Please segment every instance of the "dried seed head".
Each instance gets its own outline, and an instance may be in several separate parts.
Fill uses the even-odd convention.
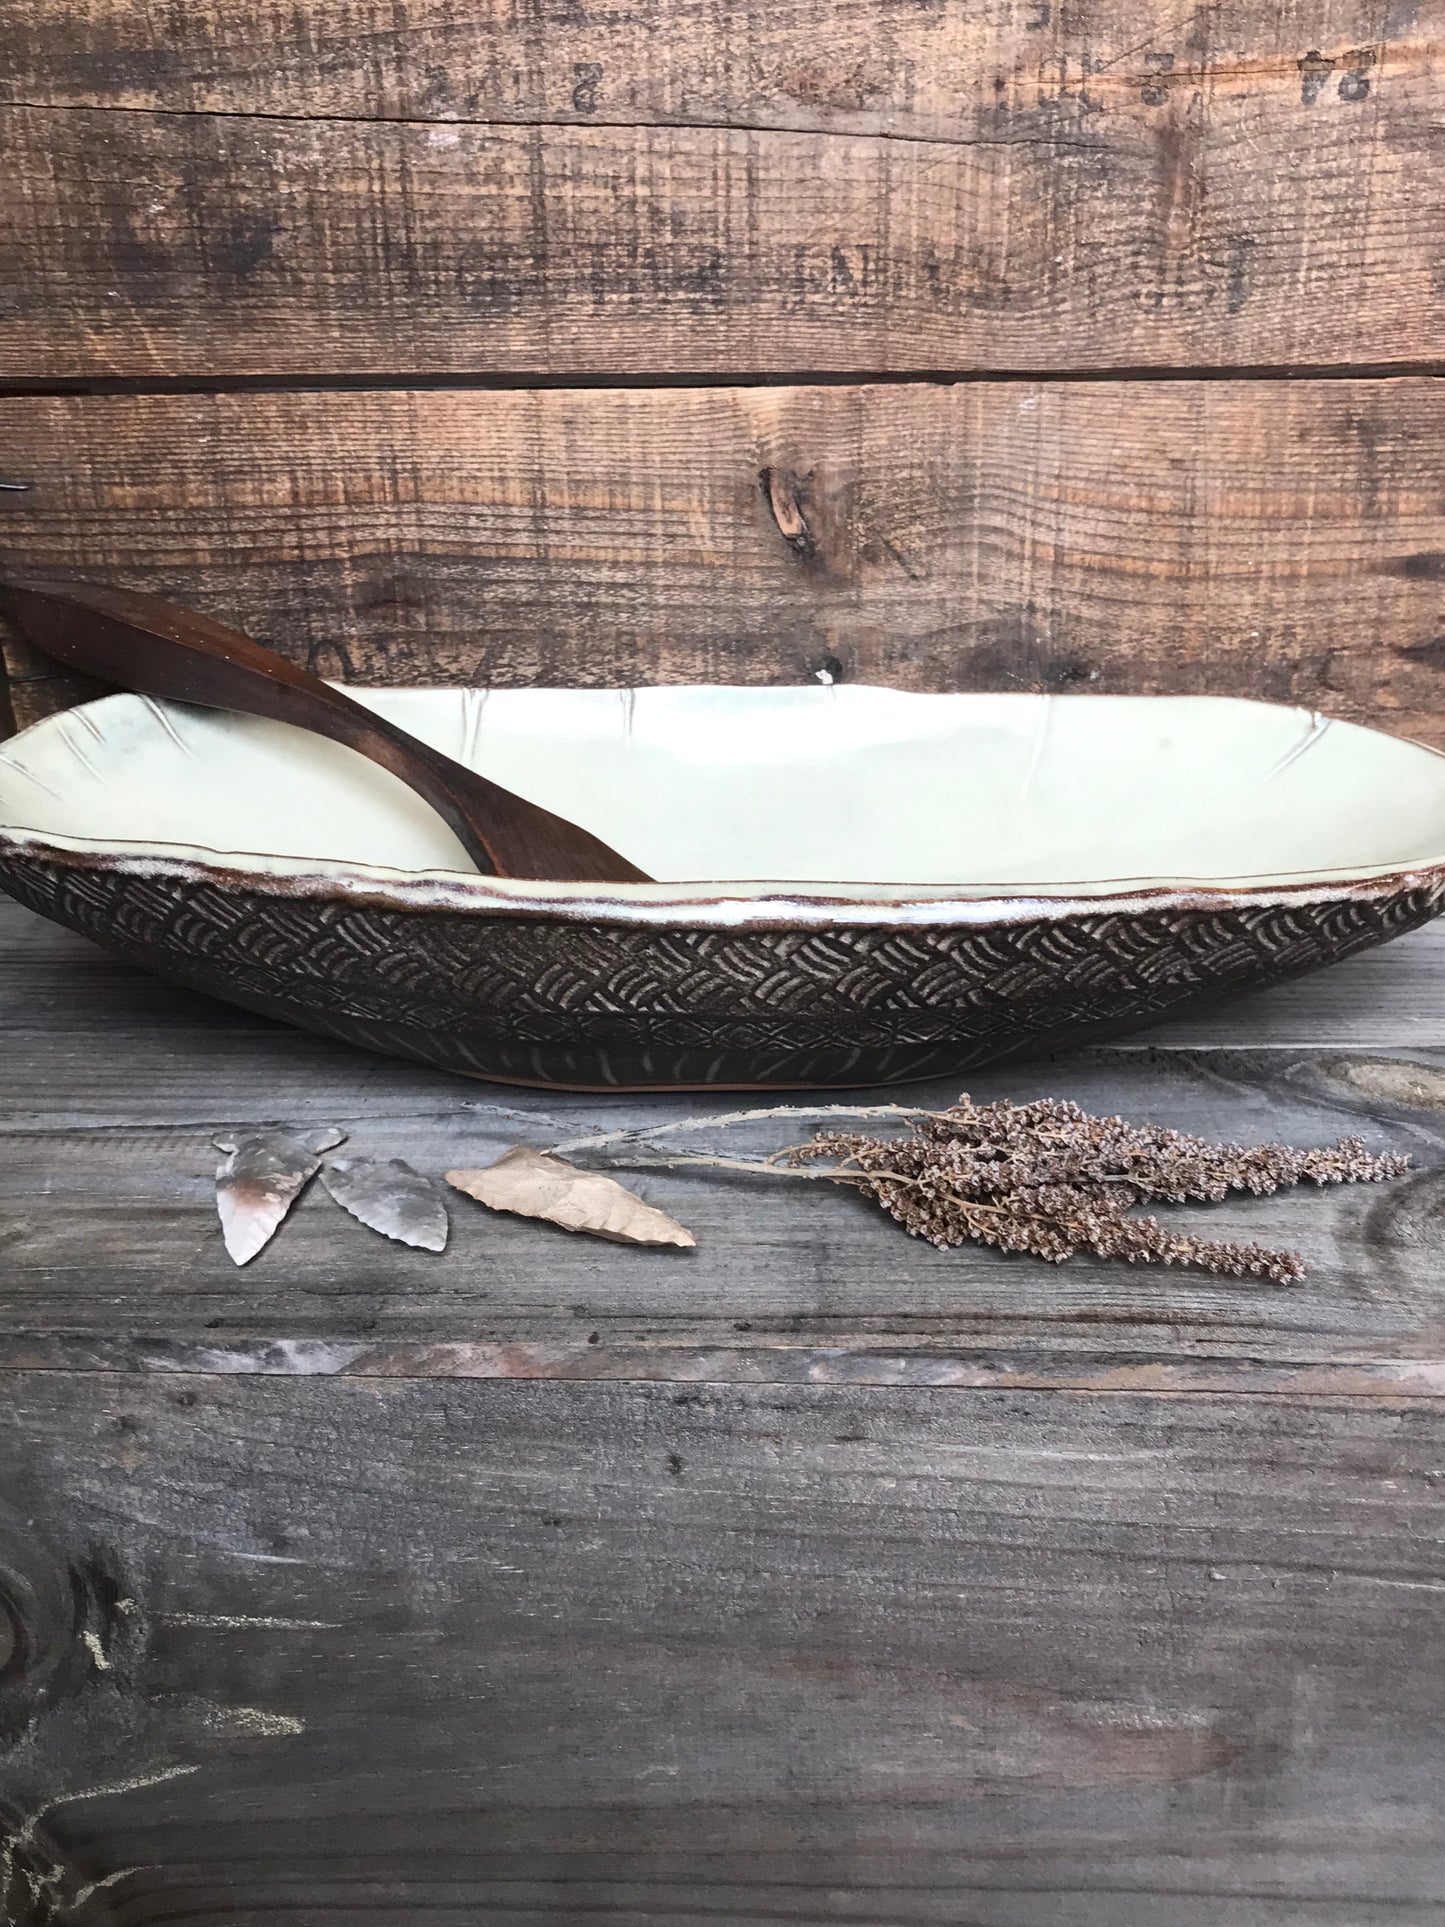
[[[1306,1179],[1319,1185],[1395,1178],[1409,1168],[1407,1157],[1370,1155],[1357,1137],[1317,1151],[1218,1144],[1154,1125],[1134,1126],[1117,1117],[1095,1117],[1068,1100],[974,1106],[966,1096],[948,1110],[920,1115],[907,1135],[883,1140],[853,1132],[825,1131],[785,1155],[797,1163],[834,1158],[838,1180],[856,1185],[911,1232],[944,1249],[972,1241],[1061,1263],[1080,1250],[1125,1261],[1188,1265],[1220,1274],[1263,1277],[1282,1284],[1304,1275],[1299,1255],[1250,1243],[1213,1242],[1169,1231],[1153,1217],[1129,1215],[1141,1201],[1219,1201],[1236,1190],[1262,1196]]]

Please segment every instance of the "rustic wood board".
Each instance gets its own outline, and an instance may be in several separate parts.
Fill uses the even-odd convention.
[[[59,1899],[88,1887],[114,1920],[517,1927],[540,1920],[715,1921],[726,1927],[819,1923],[1104,1927],[1436,1927],[1445,1880],[1438,1815],[1445,1709],[1437,1630],[1445,1573],[1445,1410],[1440,1403],[849,1389],[312,1382],[14,1373],[0,1421],[7,1554],[42,1599],[69,1585],[77,1630],[34,1684],[34,1724],[7,1759],[6,1798],[31,1821],[22,1871]]]
[[[0,0],[0,19],[9,52],[0,100],[17,104],[330,118],[732,125],[850,131],[981,142],[1057,137],[1118,115],[1157,125],[1162,111],[1201,92],[1213,113],[1249,100],[1274,117],[1300,107],[1299,127],[1317,132],[1342,107],[1369,105],[1371,118],[1399,113],[1405,82],[1423,92],[1433,74],[1445,16],[1434,0],[1382,9],[1368,0],[1218,0],[1188,9],[1161,9],[1150,0],[974,0],[965,8],[895,8],[880,0],[778,0],[761,11],[731,0],[659,0],[644,13],[618,4],[506,12],[480,0],[200,0],[166,16],[164,37],[128,0]]]
[[[0,1255],[0,1365],[249,1373],[1106,1386],[1445,1393],[1437,1269],[1445,1081],[1436,991],[1445,959],[1439,926],[1304,983],[1262,994],[1213,1020],[1214,1043],[1151,1041],[971,1077],[976,1097],[1070,1094],[1092,1109],[1147,1117],[1212,1136],[1322,1144],[1351,1131],[1416,1157],[1419,1174],[1399,1184],[1241,1201],[1187,1214],[1202,1231],[1301,1248],[1310,1276],[1293,1289],[1077,1260],[1061,1269],[981,1251],[942,1253],[909,1238],[861,1200],[829,1190],[715,1174],[646,1172],[638,1185],[697,1233],[698,1251],[631,1253],[452,1200],[453,1239],[444,1257],[402,1250],[357,1225],[315,1188],[261,1259],[239,1272],[223,1254],[212,1196],[217,1128],[278,1119],[342,1124],[357,1151],[403,1156],[428,1173],[602,1128],[728,1110],[737,1099],[582,1097],[485,1087],[319,1040],[157,983],[8,904],[0,921]],[[761,1130],[728,1134],[728,1148],[765,1150],[788,1138]],[[909,1101],[952,1102],[957,1089],[939,1084],[904,1092]]]
[[[966,20],[956,8],[834,5],[857,54],[799,8],[757,38],[755,17],[708,6],[702,31],[620,9],[596,27],[581,7],[470,38],[494,85],[471,85],[466,63],[438,82],[427,36],[470,27],[460,10],[418,7],[313,5],[318,33],[299,65],[275,51],[308,37],[305,12],[273,0],[274,40],[241,4],[198,8],[171,53],[127,55],[116,38],[155,36],[143,13],[115,6],[55,10],[48,0],[8,0],[18,100],[64,98],[66,106],[0,106],[0,135],[16,190],[0,206],[0,372],[24,380],[300,374],[594,374],[1339,365],[1438,358],[1445,340],[1441,228],[1421,215],[1421,183],[1437,165],[1439,8],[1202,6],[1162,23],[1140,4],[1078,9],[1079,30],[1052,27],[1074,8],[1024,5]],[[222,112],[168,111],[186,96],[223,103]],[[246,36],[240,65],[220,44]]]
[[[1230,693],[1300,703],[1445,745],[1441,580],[1445,573],[1445,383],[1398,380],[925,384],[615,391],[285,393],[0,400],[5,463],[31,490],[0,497],[0,564],[126,582],[208,609],[325,673],[361,683],[800,682],[819,672],[902,687]],[[26,722],[73,693],[14,655],[16,712]]]

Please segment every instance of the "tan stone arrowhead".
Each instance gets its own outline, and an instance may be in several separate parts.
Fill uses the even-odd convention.
[[[697,1240],[687,1229],[602,1173],[585,1171],[554,1155],[529,1147],[514,1147],[489,1167],[447,1171],[446,1182],[491,1208],[550,1221],[566,1229],[628,1244],[693,1248]]]

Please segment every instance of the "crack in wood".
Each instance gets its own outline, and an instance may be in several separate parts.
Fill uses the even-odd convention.
[[[1060,134],[1001,136],[952,136],[913,134],[890,129],[851,129],[727,119],[647,118],[610,117],[600,112],[564,119],[533,117],[472,119],[464,116],[381,115],[140,106],[134,104],[0,100],[0,114],[10,110],[36,113],[125,115],[165,120],[197,120],[406,128],[429,127],[469,128],[484,132],[535,131],[584,134],[598,128],[727,134],[740,133],[798,139],[844,140],[941,148],[950,150],[1028,148],[1098,154],[1107,150],[1102,143],[1070,139]]]

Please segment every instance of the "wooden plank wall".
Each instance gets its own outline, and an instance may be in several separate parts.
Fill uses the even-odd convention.
[[[1430,216],[1445,2],[1230,0],[1174,11],[1139,0],[777,0],[509,8],[476,0],[211,0],[158,14],[120,0],[0,0],[0,124],[9,188],[0,203],[0,473],[32,488],[0,497],[0,560],[174,592],[333,672],[366,680],[787,681],[827,672],[917,686],[1231,691],[1311,704],[1440,743],[1445,410],[1434,374],[1445,329],[1445,225]],[[77,693],[11,646],[12,703],[22,724]]]

